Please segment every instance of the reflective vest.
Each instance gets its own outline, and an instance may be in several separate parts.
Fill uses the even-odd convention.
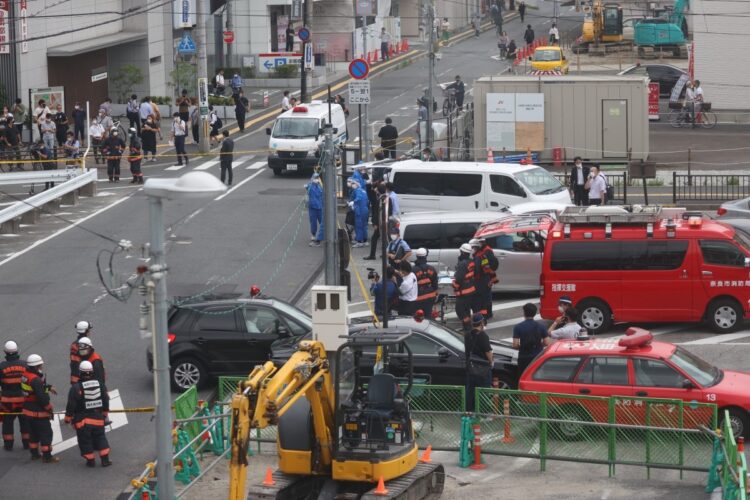
[[[105,419],[109,409],[108,398],[106,391],[106,387],[97,380],[93,379],[82,380],[72,386],[70,390],[66,410],[65,423],[73,422],[76,429],[79,429],[85,425],[104,426]]]
[[[1,394],[0,399],[0,403],[23,403],[25,399],[24,392],[21,386],[23,373],[26,371],[26,363],[17,357],[9,359],[6,356],[6,361],[0,362],[0,388]]]
[[[94,367],[95,376],[102,382],[104,382],[104,375],[103,360],[99,354],[94,351],[87,357],[85,357],[78,355],[79,362],[75,364],[72,360],[73,356],[71,354],[71,372],[70,383],[73,384],[80,380],[80,376],[79,365],[81,361],[90,361]]]
[[[27,369],[22,376],[21,383],[21,387],[24,392],[25,397],[24,401],[23,414],[28,417],[35,418],[48,418],[51,416],[52,408],[45,379],[40,373]]]
[[[496,256],[495,256],[491,247],[486,245],[475,253],[475,263],[481,268],[481,274],[488,279],[490,286],[498,282],[498,279],[495,270],[498,266],[498,262]]]
[[[456,293],[457,297],[472,295],[476,290],[474,281],[475,271],[475,266],[473,260],[467,259],[460,259],[456,267],[452,285]]]
[[[433,267],[425,263],[415,265],[413,270],[417,279],[418,293],[417,301],[422,301],[437,298],[437,289],[436,285],[437,277],[437,273],[434,267]]]

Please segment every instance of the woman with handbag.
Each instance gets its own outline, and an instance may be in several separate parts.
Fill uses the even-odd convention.
[[[475,411],[475,389],[478,387],[486,387],[488,388],[492,386],[492,367],[494,363],[494,359],[489,338],[484,329],[484,316],[480,313],[475,313],[472,317],[472,328],[470,332],[466,334],[464,339],[466,360],[466,410],[470,412]]]

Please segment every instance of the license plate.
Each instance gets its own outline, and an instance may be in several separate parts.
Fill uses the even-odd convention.
[[[298,167],[296,164],[288,164],[286,167],[287,170],[290,171],[297,171]]]

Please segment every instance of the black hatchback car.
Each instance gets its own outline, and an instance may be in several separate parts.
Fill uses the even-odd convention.
[[[402,316],[390,319],[389,326],[411,331],[412,335],[405,341],[412,353],[412,363],[414,380],[433,384],[448,385],[464,385],[466,370],[463,335],[436,322],[427,319],[418,321],[411,317]],[[491,340],[491,345],[494,357],[493,375],[499,379],[501,388],[516,388],[518,379],[517,368],[517,351],[507,342]],[[278,366],[282,365],[292,356],[298,344],[302,338],[290,337],[276,341],[271,347],[271,359]],[[388,372],[398,377],[407,377],[408,363],[406,353],[389,353],[389,363]],[[350,332],[371,328],[367,323],[351,325]],[[371,362],[364,362],[363,366],[374,366],[375,352],[364,353],[372,358]]]
[[[171,307],[168,313],[168,332],[171,386],[176,391],[184,391],[194,385],[204,387],[211,377],[221,375],[247,375],[257,365],[269,360],[271,344],[287,337],[300,338],[312,331],[312,318],[303,311],[281,300],[265,297],[248,298],[237,295],[225,295],[203,299]],[[153,371],[153,355],[150,347],[147,352],[147,364],[149,371]]]

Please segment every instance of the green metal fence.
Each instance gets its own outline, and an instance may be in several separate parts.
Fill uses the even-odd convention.
[[[706,428],[706,432],[713,438],[713,456],[707,480],[706,493],[713,493],[716,488],[721,487],[723,500],[748,500],[748,490],[747,477],[748,471],[746,459],[744,452],[744,441],[741,442],[742,446],[738,446],[738,441],[744,438],[735,439],[732,430],[728,411],[725,410],[722,426],[715,434]]]
[[[192,387],[177,397],[174,401],[174,411],[176,419],[185,419],[194,416],[198,410],[198,394],[196,386],[192,386]],[[192,422],[185,425],[185,429],[190,439],[194,438],[200,430],[200,422]]]
[[[460,444],[461,417],[465,411],[465,388],[460,386],[424,385],[414,384],[409,398],[414,428],[418,444],[422,448],[430,445],[437,450],[457,450]]]

